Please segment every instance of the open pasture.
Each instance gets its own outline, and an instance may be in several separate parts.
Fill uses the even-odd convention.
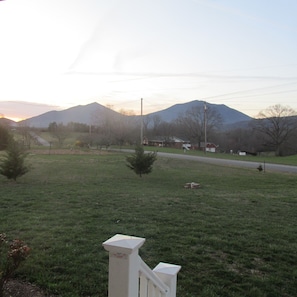
[[[32,248],[31,254],[15,277],[30,281],[52,293],[65,297],[107,296],[108,270],[108,255],[101,243],[118,233],[147,238],[140,251],[141,258],[152,268],[161,261],[181,265],[182,269],[178,276],[177,297],[249,296],[254,297],[293,297],[297,294],[297,175],[260,172],[256,170],[224,167],[164,158],[158,158],[150,175],[140,178],[125,166],[125,154],[117,153],[73,154],[37,154],[29,155],[28,160],[32,166],[31,171],[14,183],[0,177],[1,196],[0,219],[0,232],[5,232],[9,238],[21,238]],[[202,184],[200,189],[185,189],[183,184],[194,181]]]

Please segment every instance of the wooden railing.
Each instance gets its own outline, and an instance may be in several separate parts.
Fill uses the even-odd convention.
[[[177,274],[182,266],[170,264],[160,262],[152,271],[138,254],[139,249],[144,243],[145,239],[143,238],[118,234],[103,243],[104,248],[109,252],[109,272],[108,297],[176,297]]]

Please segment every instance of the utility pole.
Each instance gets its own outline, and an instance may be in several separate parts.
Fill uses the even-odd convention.
[[[143,98],[141,98],[141,124],[140,139],[140,145],[143,145]]]
[[[204,102],[204,135],[205,133],[204,137],[205,135],[204,141],[205,153],[206,155],[207,141],[207,111],[206,102]]]

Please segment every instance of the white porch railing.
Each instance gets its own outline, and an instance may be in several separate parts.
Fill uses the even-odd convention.
[[[142,238],[118,234],[103,243],[104,248],[109,252],[109,274],[108,297],[176,297],[177,274],[182,266],[170,264],[160,262],[153,270],[150,269],[138,254],[138,251],[146,239]]]

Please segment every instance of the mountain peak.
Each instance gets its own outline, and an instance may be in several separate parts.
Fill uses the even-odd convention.
[[[60,111],[51,111],[35,117],[33,117],[24,121],[28,126],[39,128],[47,128],[49,124],[53,122],[66,124],[70,122],[74,122],[86,124],[88,125],[92,123],[94,118],[98,119],[107,111],[113,113],[114,116],[122,116],[121,114],[110,109],[96,102],[85,105],[79,105]],[[170,122],[178,118],[180,114],[184,113],[192,108],[204,106],[205,103],[207,107],[210,107],[220,114],[223,120],[225,125],[232,124],[238,122],[247,121],[251,119],[250,117],[223,104],[214,104],[199,100],[194,100],[189,102],[176,104],[166,109],[149,114],[150,116],[159,115],[163,122]]]
[[[249,121],[251,118],[248,116],[223,104],[214,104],[199,100],[194,100],[189,102],[180,104],[176,104],[166,109],[156,112],[155,112],[150,115],[159,115],[163,121],[170,122],[178,118],[180,114],[184,113],[191,109],[191,108],[200,107],[204,106],[205,103],[207,107],[211,107],[214,110],[221,115],[224,124],[232,124],[238,122],[245,121]]]

